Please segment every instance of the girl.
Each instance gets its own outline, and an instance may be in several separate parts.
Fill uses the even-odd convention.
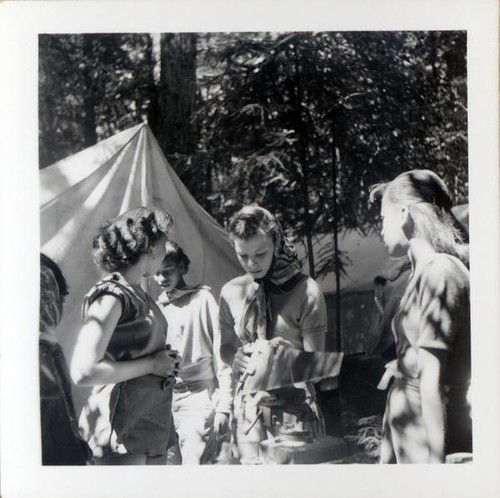
[[[161,267],[154,279],[163,290],[157,302],[169,325],[167,338],[170,344],[181,353],[182,363],[177,382],[173,388],[173,417],[180,444],[169,452],[168,463],[197,464],[212,463],[216,456],[216,441],[223,438],[227,431],[232,402],[232,386],[231,369],[220,361],[219,350],[220,340],[217,327],[218,307],[209,287],[202,285],[188,286],[183,277],[188,273],[190,261],[183,248],[170,240],[166,245],[166,254]],[[218,386],[217,394],[213,393]]]
[[[308,351],[324,351],[327,326],[325,302],[318,284],[300,271],[300,265],[294,249],[288,242],[278,221],[269,211],[257,206],[247,206],[234,215],[228,227],[238,259],[246,274],[230,281],[222,289],[220,299],[219,321],[221,333],[221,356],[223,361],[232,366],[235,376],[241,375],[247,369],[250,359],[248,345],[259,339],[278,341],[296,349]],[[236,423],[236,439],[242,463],[260,463],[259,444],[265,438],[269,429],[260,422],[252,425],[258,417],[250,395],[236,396],[234,402],[234,415]],[[301,391],[307,400],[313,400],[313,411],[318,409],[312,384],[303,384]]]
[[[39,359],[40,395],[42,447],[42,465],[85,465],[91,454],[90,450],[85,442],[80,438],[71,392],[71,383],[67,364],[61,347],[58,342],[54,331],[61,321],[65,296],[69,295],[67,284],[59,266],[46,255],[40,253],[40,284]]]
[[[434,172],[426,170],[414,170],[403,173],[390,182],[373,186],[371,200],[381,199],[381,214],[383,221],[382,237],[391,256],[398,258],[408,254],[411,264],[411,273],[402,299],[392,323],[396,344],[397,359],[386,366],[387,370],[379,386],[385,389],[390,378],[396,377],[388,395],[384,418],[381,451],[381,463],[422,463],[443,462],[447,453],[472,451],[471,421],[466,397],[470,376],[470,324],[469,271],[461,259],[466,260],[466,248],[461,244],[458,223],[451,212],[452,201],[445,185]]]
[[[165,245],[172,222],[171,217],[161,209],[141,207],[127,211],[117,218],[102,225],[93,242],[93,257],[98,268],[109,273],[94,286],[85,297],[82,310],[83,324],[74,352],[71,371],[74,382],[80,386],[95,386],[81,417],[81,428],[88,441],[99,464],[142,464],[165,463],[167,447],[173,440],[171,433],[171,408],[172,392],[168,379],[177,372],[179,359],[176,353],[168,350],[165,342],[167,327],[165,319],[153,300],[140,286],[141,279],[154,277],[165,255]]]

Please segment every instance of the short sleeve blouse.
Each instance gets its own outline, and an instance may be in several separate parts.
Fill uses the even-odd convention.
[[[80,418],[80,427],[95,456],[104,456],[115,453],[138,453],[152,455],[164,454],[170,441],[172,388],[165,388],[165,379],[152,375],[146,375],[112,385],[94,387]],[[166,348],[167,321],[151,297],[140,288],[129,284],[119,273],[112,273],[97,283],[85,297],[81,315],[86,318],[90,305],[102,295],[111,295],[119,299],[122,305],[122,313],[110,340],[104,358],[113,361],[127,361],[150,355]]]
[[[273,286],[267,289],[270,312],[268,318],[268,330],[271,337],[283,337],[292,343],[295,348],[303,350],[303,337],[310,334],[316,334],[327,333],[327,319],[325,301],[319,285],[311,278],[303,276],[299,283],[289,290]],[[235,324],[240,323],[242,316],[244,312],[246,297],[255,291],[256,282],[248,275],[235,278],[226,284],[221,291],[219,322],[223,344],[229,344],[234,342],[232,338],[237,334]],[[244,342],[243,338],[239,337],[239,341]]]
[[[122,313],[107,348],[106,357],[113,361],[123,361],[147,356],[165,348],[166,344],[167,324],[165,318],[152,298],[138,286],[132,286],[118,273],[112,273],[97,283],[84,298],[82,317],[85,321],[90,305],[101,295],[111,295],[117,298],[122,306]]]
[[[467,269],[457,258],[444,254],[439,254],[411,277],[397,313],[393,321],[393,329],[396,336],[398,361],[400,370],[410,378],[419,378],[418,349],[422,348],[447,351],[447,359],[443,382],[454,387],[465,387],[470,379],[470,318],[469,273]]]

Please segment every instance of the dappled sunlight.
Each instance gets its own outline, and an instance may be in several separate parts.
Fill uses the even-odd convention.
[[[40,207],[42,208],[49,202],[60,195],[67,189],[72,187],[92,174],[95,170],[100,168],[124,147],[143,125],[139,125],[122,132],[114,136],[112,140],[108,139],[101,142],[92,147],[86,149],[53,164],[43,169],[40,173]]]
[[[424,463],[428,461],[429,455],[429,442],[423,421],[420,394],[419,388],[406,381],[397,379],[388,397],[385,416],[385,422],[391,431],[384,431],[384,437],[389,439],[392,444],[387,441],[383,442],[385,446],[384,451],[388,451],[389,446],[392,446],[392,451],[396,454],[398,463],[415,463],[419,462]]]

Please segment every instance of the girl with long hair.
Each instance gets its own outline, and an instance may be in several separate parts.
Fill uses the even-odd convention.
[[[472,426],[467,396],[471,372],[470,349],[470,313],[468,251],[461,238],[459,225],[451,211],[452,201],[444,182],[433,172],[428,170],[412,170],[401,174],[390,182],[374,186],[371,192],[371,200],[381,200],[382,238],[391,256],[397,258],[408,255],[411,263],[411,273],[402,299],[392,322],[392,329],[395,336],[397,359],[389,364],[380,385],[384,387],[394,377],[388,396],[384,417],[381,450],[381,463],[423,463],[444,462],[446,454],[472,451]]]

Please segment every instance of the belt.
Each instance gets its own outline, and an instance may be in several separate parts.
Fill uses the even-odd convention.
[[[214,380],[196,380],[198,381],[184,382],[179,382],[174,385],[173,390],[175,393],[198,392],[203,391],[201,390],[209,389],[214,386]]]
[[[173,388],[173,391],[177,393],[182,393],[186,392],[190,390],[188,384],[181,383],[179,384],[175,384]]]
[[[394,384],[399,384],[399,386],[406,386],[414,390],[420,390],[420,384],[419,379],[410,378],[410,377],[403,375],[403,377],[394,379]]]

